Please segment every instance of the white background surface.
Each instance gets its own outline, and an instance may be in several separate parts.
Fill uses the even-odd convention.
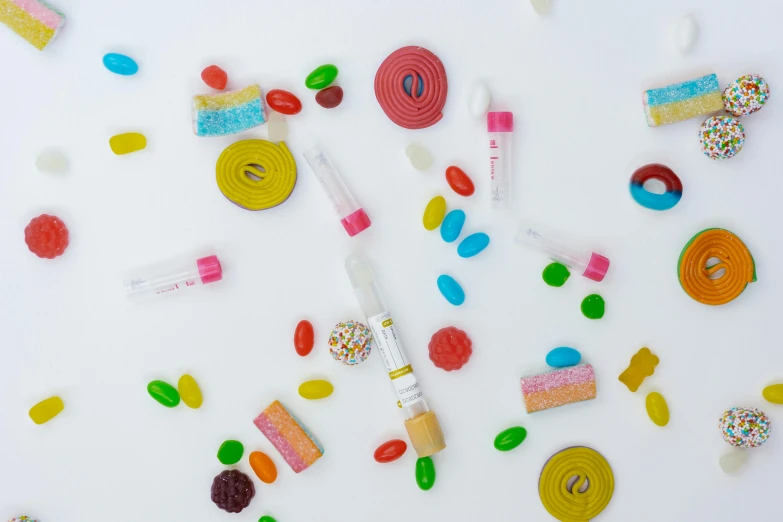
[[[783,355],[773,334],[779,315],[783,278],[774,261],[781,258],[780,160],[781,4],[768,0],[753,3],[752,9],[736,1],[558,1],[549,17],[539,18],[525,0],[443,1],[138,1],[130,3],[60,0],[69,25],[44,54],[4,28],[0,31],[0,100],[0,333],[0,520],[26,513],[47,522],[256,520],[267,513],[280,522],[434,520],[548,521],[536,489],[541,467],[552,454],[571,445],[589,445],[604,454],[613,467],[617,489],[600,521],[733,520],[774,510],[783,446],[775,432],[783,411],[760,397],[763,386],[783,380]],[[227,202],[215,185],[214,164],[224,147],[241,138],[266,137],[265,126],[237,136],[209,139],[192,135],[189,97],[207,91],[199,72],[214,62],[227,70],[232,88],[252,83],[295,91],[305,108],[290,119],[290,145],[301,172],[289,202],[270,211],[250,213]],[[413,450],[395,463],[379,466],[371,457],[376,446],[391,438],[408,438],[378,355],[356,368],[342,367],[330,358],[325,342],[333,324],[361,314],[343,269],[344,256],[356,249],[369,253],[428,400],[440,419],[449,447],[435,458],[438,476],[434,489],[424,493],[415,486]],[[562,289],[547,288],[539,275],[548,261],[536,252],[512,245],[515,217],[489,211],[484,125],[468,116],[465,103],[474,79],[484,78],[494,93],[493,108],[516,113],[514,192],[517,211],[569,231],[612,259],[611,273],[600,285],[574,275]],[[641,91],[713,72],[724,85],[744,73],[761,72],[773,87],[770,105],[744,121],[748,143],[737,158],[721,164],[702,157],[696,135],[700,120],[654,129],[645,126]],[[407,131],[389,122],[373,96],[374,71],[389,53],[410,43],[425,46],[441,57],[448,73],[449,93],[442,121],[425,131]],[[759,280],[733,303],[713,309],[689,299],[676,280],[680,249],[695,232],[713,226],[730,228],[744,240],[755,256]],[[226,279],[198,293],[141,305],[127,303],[119,286],[122,271],[195,250],[220,254]],[[597,400],[526,416],[519,391],[519,376],[545,370],[544,355],[559,345],[575,346],[597,370]],[[238,516],[221,513],[208,498],[212,478],[224,468],[214,456],[220,443],[230,437],[271,455],[280,477],[272,486],[259,483],[252,505]],[[285,402],[322,441],[327,454],[313,467],[296,476],[251,420],[275,398]],[[308,135],[320,140],[374,221],[370,230],[349,239],[301,155]],[[717,463],[728,448],[715,425],[723,410],[735,405],[762,407],[773,419],[773,437],[738,476],[724,476]],[[493,239],[488,251],[468,261],[419,223],[424,205],[437,193],[468,213],[465,232],[487,231]],[[671,212],[655,213],[637,206],[627,192],[632,170],[649,161],[666,162],[684,181],[684,198]],[[22,230],[31,218],[46,211],[61,216],[72,234],[67,253],[54,261],[40,260],[26,250]],[[474,356],[463,370],[446,374],[427,359],[427,344],[433,332],[449,324],[464,328],[474,340]],[[150,379],[176,380],[184,371],[196,376],[206,398],[201,410],[162,408],[145,393]],[[322,110],[303,84],[306,74],[322,63],[336,63],[346,99],[337,110]],[[657,371],[634,395],[616,380],[634,352],[646,344],[662,359]],[[672,26],[686,11],[695,13],[702,35],[692,55],[681,58],[673,48]],[[478,184],[475,196],[464,200],[449,190],[442,173],[449,164],[460,164]],[[66,175],[39,174],[33,165],[39,151],[59,146],[72,162]],[[115,157],[107,145],[111,134],[142,131],[150,143],[144,152]],[[26,414],[31,405],[57,393],[67,409],[51,423],[35,427]],[[645,416],[644,396],[655,389],[667,397],[673,420],[663,430]],[[292,347],[293,326],[303,317],[315,324],[318,348],[304,359]],[[439,295],[434,280],[444,271],[458,278],[468,295],[464,307],[454,308]],[[101,66],[105,52],[126,52],[141,64],[136,77],[116,77]],[[506,455],[491,446],[496,433],[518,423],[530,431],[525,444]],[[296,395],[299,383],[325,377],[336,385],[331,398],[310,404]],[[403,151],[414,140],[431,150],[436,163],[427,174],[413,171]],[[608,300],[606,318],[591,323],[578,311],[582,297],[597,290]],[[253,476],[245,458],[238,467]]]

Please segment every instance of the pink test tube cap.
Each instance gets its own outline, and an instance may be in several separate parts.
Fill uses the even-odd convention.
[[[601,282],[604,278],[610,266],[610,260],[602,255],[593,252],[583,275],[584,276],[596,282]]]
[[[200,258],[197,261],[197,265],[202,283],[207,284],[213,282],[220,281],[222,278],[222,269],[218,257],[214,255],[206,257]]]
[[[514,125],[513,124],[513,113],[509,112],[489,112],[487,115],[487,124],[488,132],[513,132]]]
[[[371,220],[361,207],[341,220],[343,226],[349,235],[352,237],[367,229],[371,224]]]

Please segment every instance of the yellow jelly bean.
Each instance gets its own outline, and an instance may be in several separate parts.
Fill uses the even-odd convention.
[[[764,389],[762,393],[764,398],[768,401],[772,403],[779,404],[783,404],[783,384],[776,384],[768,386]]]
[[[112,151],[117,155],[125,154],[141,150],[146,148],[146,137],[139,133],[125,133],[111,137],[109,143]]]
[[[437,196],[430,200],[425,209],[423,217],[423,224],[426,230],[435,230],[442,222],[446,213],[446,200],[441,196]]]
[[[194,378],[188,374],[184,374],[178,381],[177,389],[183,402],[189,407],[196,409],[202,405],[203,401],[203,397],[200,389]]]
[[[668,424],[670,417],[668,406],[664,398],[660,393],[654,392],[648,394],[646,400],[646,407],[648,415],[655,424],[662,427]]]
[[[310,400],[315,400],[327,397],[333,393],[333,385],[329,382],[325,380],[311,380],[300,385],[298,392],[303,398]]]
[[[64,410],[64,404],[61,398],[57,396],[53,396],[38,403],[31,408],[29,412],[30,418],[38,425],[43,424],[51,420]]]

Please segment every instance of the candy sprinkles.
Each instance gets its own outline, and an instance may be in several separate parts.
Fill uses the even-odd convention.
[[[719,421],[719,424],[724,440],[733,446],[744,448],[755,448],[761,446],[769,439],[771,427],[771,421],[763,412],[755,408],[743,408],[736,407],[726,410]]]
[[[723,92],[723,100],[726,111],[738,117],[747,116],[761,109],[769,99],[770,95],[770,89],[768,84],[765,79],[756,74],[750,74],[741,77],[727,87]]]
[[[744,127],[737,119],[727,116],[712,116],[703,123],[699,132],[699,141],[702,147],[703,153],[711,159],[728,159],[733,157],[741,151],[745,141]]]
[[[346,365],[355,365],[364,361],[370,355],[371,347],[372,335],[368,327],[358,321],[339,322],[331,333],[328,342],[331,354],[334,359],[339,362]]]

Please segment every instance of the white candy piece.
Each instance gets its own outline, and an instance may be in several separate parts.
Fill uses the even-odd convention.
[[[736,449],[722,456],[719,461],[720,467],[724,472],[729,474],[734,473],[744,466],[748,459],[748,455],[747,450],[741,449]]]
[[[416,143],[412,143],[406,148],[405,152],[409,159],[412,165],[416,170],[423,171],[431,167],[433,159],[429,151],[422,146]]]
[[[489,109],[491,98],[491,94],[489,88],[482,82],[477,82],[474,86],[468,101],[468,108],[469,112],[474,118],[479,119],[486,115]]]
[[[531,0],[532,5],[537,14],[541,15],[545,15],[549,13],[551,9],[551,0]]]
[[[288,133],[288,126],[282,115],[276,112],[271,112],[269,116],[268,127],[268,137],[270,142],[278,143],[287,139]]]
[[[689,14],[682,17],[677,24],[676,33],[676,47],[681,54],[688,54],[694,47],[698,39],[699,33],[699,28],[693,16]]]
[[[40,172],[55,173],[62,173],[68,170],[68,163],[67,159],[60,151],[53,149],[42,152],[36,159],[36,167]]]

